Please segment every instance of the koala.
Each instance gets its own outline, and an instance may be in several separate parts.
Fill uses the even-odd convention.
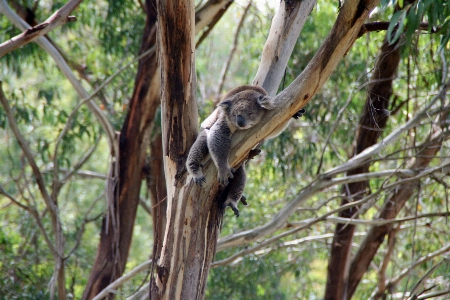
[[[248,85],[244,85],[236,88],[227,93],[217,106],[216,110],[201,124],[201,130],[196,140],[190,149],[186,163],[186,167],[188,171],[193,177],[195,183],[201,186],[206,180],[203,174],[201,162],[206,156],[209,153],[218,170],[218,180],[221,186],[225,188],[224,192],[227,196],[223,203],[223,208],[230,206],[233,210],[236,216],[240,216],[237,208],[237,204],[240,200],[246,205],[245,199],[242,195],[245,187],[246,181],[245,165],[244,164],[236,170],[230,167],[228,160],[231,147],[231,139],[233,134],[238,130],[243,130],[251,128],[260,122],[266,111],[276,109],[277,105],[264,89],[260,87]],[[288,122],[279,128],[281,129],[270,135],[270,138],[274,137],[287,126]],[[296,118],[300,117],[306,112],[302,109],[292,117]]]
[[[245,85],[234,89],[227,93],[218,105],[216,110],[201,125],[201,131],[191,148],[187,159],[186,166],[187,170],[193,177],[195,182],[201,186],[206,181],[202,171],[202,167],[201,163],[205,156],[209,153],[218,171],[218,181],[222,187],[227,187],[227,197],[224,202],[223,207],[230,206],[238,217],[237,203],[241,198],[245,186],[246,180],[245,166],[243,165],[236,170],[230,167],[228,160],[229,154],[231,147],[231,137],[238,130],[244,130],[250,128],[259,123],[264,114],[268,110],[276,107],[272,102],[273,98],[269,96],[263,88],[255,86]]]

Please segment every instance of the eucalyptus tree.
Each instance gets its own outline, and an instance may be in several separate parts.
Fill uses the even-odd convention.
[[[149,270],[151,277],[134,298],[189,299],[227,297],[212,290],[226,285],[211,268],[238,264],[242,260],[288,249],[279,260],[292,260],[288,270],[302,270],[301,259],[291,251],[306,243],[313,245],[334,239],[322,252],[322,263],[329,256],[328,277],[322,292],[313,291],[305,271],[296,277],[298,287],[290,295],[304,299],[309,295],[334,299],[371,296],[377,298],[409,286],[404,277],[449,251],[448,239],[434,239],[417,258],[415,242],[396,243],[396,238],[411,232],[404,223],[418,221],[423,218],[432,221],[449,213],[423,199],[433,196],[437,204],[446,192],[437,190],[447,186],[448,160],[445,152],[447,124],[448,54],[445,50],[450,39],[447,1],[399,1],[393,10],[394,1],[383,1],[375,11],[378,1],[348,0],[334,7],[335,23],[300,33],[311,19],[327,23],[330,17],[311,10],[324,4],[312,0],[282,1],[273,19],[265,44],[251,45],[258,48],[261,58],[256,73],[245,79],[265,88],[278,104],[277,109],[266,114],[260,124],[233,136],[230,163],[235,168],[252,157],[266,137],[289,121],[294,114],[308,103],[312,131],[292,129],[293,140],[300,135],[306,140],[309,155],[299,156],[300,145],[284,144],[286,136],[276,138],[271,145],[280,145],[281,153],[270,152],[259,157],[259,165],[267,166],[278,160],[287,177],[266,176],[275,183],[287,182],[275,197],[290,193],[292,198],[276,201],[265,222],[258,218],[258,227],[244,213],[240,218],[242,232],[229,228],[230,220],[221,207],[221,193],[213,163],[208,159],[204,162],[205,187],[197,186],[184,168],[187,154],[198,133],[199,112],[197,90],[206,96],[205,77],[195,64],[203,59],[195,54],[231,5],[231,1],[205,1],[196,10],[194,1],[147,1],[143,3],[108,3],[105,21],[90,17],[93,11],[102,7],[71,0],[43,23],[44,16],[13,2],[14,11],[2,0],[1,10],[21,32],[0,46],[0,54],[5,55],[9,70],[20,71],[38,51],[32,41],[51,55],[82,101],[65,113],[70,101],[57,97],[61,112],[51,105],[51,91],[42,91],[47,103],[33,109],[14,87],[15,80],[8,80],[7,92],[1,94],[0,125],[13,134],[18,143],[7,148],[8,165],[0,186],[5,201],[31,216],[54,264],[49,296],[63,299],[73,293],[86,299],[110,297],[122,283],[144,270]],[[139,202],[152,215],[153,249],[145,249],[153,258],[123,277],[129,255]],[[84,53],[97,74],[103,74],[101,69],[125,55],[139,52],[137,72],[122,68],[102,84],[72,54]],[[230,51],[220,76],[210,76],[207,83],[217,81],[210,89],[214,99],[229,84],[224,82],[238,44],[238,37],[254,4],[248,3],[243,11]],[[97,254],[91,265],[80,259],[93,230],[85,229],[102,218]],[[85,191],[100,188],[92,182],[76,188],[72,180],[76,175],[105,180],[107,187],[95,200],[86,201]],[[92,27],[101,38],[106,55],[98,51],[89,57],[90,41],[81,38]],[[367,89],[367,98],[345,91],[356,72],[353,67],[365,74],[359,90]],[[366,36],[366,48],[379,49],[376,61],[364,56],[369,50],[358,44],[358,54],[353,53],[355,41]],[[92,164],[90,158],[103,162],[102,171],[108,175],[83,171],[80,167]],[[434,77],[422,74],[422,65],[417,60],[420,47],[431,51],[424,68]],[[67,279],[80,260],[90,277]],[[81,206],[88,204],[88,209],[71,211],[65,196],[77,199]],[[294,49],[303,39],[312,44],[300,59]],[[259,196],[269,182],[253,183],[246,189]],[[358,292],[363,276],[377,279],[377,284]],[[60,35],[67,44],[58,46],[50,32],[63,25]],[[380,47],[367,34],[379,30],[385,39]],[[36,129],[41,124],[57,130],[57,136]],[[76,19],[84,25],[69,33],[64,32]],[[408,254],[409,266],[400,265],[394,254],[403,257]],[[98,199],[106,198],[105,213],[99,215]],[[150,206],[143,201],[143,180],[151,200]],[[311,32],[325,31],[329,29],[322,43]],[[266,268],[287,275],[277,263]],[[422,292],[418,285],[407,290],[410,296]],[[20,148],[25,157],[21,160],[10,154]],[[440,262],[432,266],[423,280],[444,263]],[[345,119],[362,111],[360,121]],[[112,80],[114,86],[108,94],[103,87]],[[328,223],[337,223],[335,233],[330,233]],[[420,31],[430,35],[430,43],[421,38]],[[416,206],[407,204],[413,195],[417,200]],[[430,210],[419,216],[419,207],[425,207]],[[399,273],[388,279],[388,269]],[[406,117],[391,118],[403,110]],[[295,164],[308,167],[300,173]],[[11,278],[20,276],[10,268]],[[407,91],[395,93],[397,86]],[[207,291],[208,276],[212,289]],[[439,227],[431,232],[447,231]],[[136,30],[138,21],[144,29]],[[59,91],[55,84],[48,89]],[[231,294],[240,292],[231,287]],[[386,235],[389,239],[382,249]],[[126,113],[118,113],[125,106]]]

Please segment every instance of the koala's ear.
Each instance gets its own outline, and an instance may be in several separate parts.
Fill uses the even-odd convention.
[[[231,100],[233,99],[226,99],[222,101],[217,105],[224,108],[228,110],[231,106],[233,101]]]
[[[267,95],[260,95],[257,100],[258,104],[263,108],[268,110],[272,110],[276,108],[276,106],[273,100],[273,98]]]

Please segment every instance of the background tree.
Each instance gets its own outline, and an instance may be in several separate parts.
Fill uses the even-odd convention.
[[[139,289],[133,298],[148,297],[148,288],[159,297],[212,298],[216,299],[277,298],[360,298],[415,295],[419,298],[445,297],[449,286],[447,261],[443,258],[448,251],[447,150],[447,111],[449,14],[447,1],[398,2],[385,1],[366,19],[376,3],[346,1],[343,6],[312,1],[282,2],[275,10],[268,5],[223,1],[189,2],[167,7],[165,2],[56,3],[51,7],[39,2],[31,8],[19,2],[1,2],[2,41],[3,89],[0,122],[6,147],[0,148],[2,160],[0,179],[2,226],[0,230],[2,294],[9,298],[22,297],[94,298],[112,292],[128,295]],[[232,162],[235,166],[247,158],[249,151],[308,101],[306,120],[293,122],[281,136],[262,145],[263,152],[250,163],[246,196],[251,206],[243,208],[240,218],[223,217],[218,205],[219,192],[211,162],[207,163],[208,189],[193,186],[183,169],[186,152],[194,139],[198,122],[210,113],[218,90],[252,82],[264,87],[280,101],[280,109],[266,116],[262,124],[237,136],[233,141]],[[141,55],[137,69],[122,67],[139,51]],[[158,55],[153,47],[158,33],[161,47]],[[145,261],[153,248],[154,266]],[[221,73],[226,60],[228,71],[227,81]],[[29,31],[21,19],[36,27]],[[152,270],[152,286],[145,275]],[[217,249],[217,254],[208,277],[208,270]],[[123,277],[124,269],[137,268]],[[160,90],[162,106],[159,119]],[[54,61],[68,81],[64,80]],[[330,262],[326,279],[328,255]]]

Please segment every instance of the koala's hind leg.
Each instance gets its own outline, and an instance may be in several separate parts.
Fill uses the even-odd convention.
[[[227,206],[230,206],[236,216],[239,217],[239,211],[237,207],[238,202],[242,199],[244,204],[246,205],[245,197],[243,195],[244,190],[246,183],[246,177],[245,166],[244,164],[236,170],[234,174],[234,178],[230,180],[228,188],[228,192],[227,197],[222,206],[223,209]]]
[[[186,167],[189,173],[193,176],[195,183],[201,186],[206,181],[202,171],[202,166],[201,162],[208,152],[207,139],[207,134],[206,130],[202,130],[197,137],[196,141],[195,141],[190,150],[186,163]]]
[[[221,186],[225,186],[228,185],[228,178],[233,178],[233,173],[231,172],[235,170],[229,167],[228,158],[231,146],[231,132],[228,126],[225,121],[217,121],[211,128],[208,132],[207,143],[210,155],[214,162],[218,170],[218,180]]]

